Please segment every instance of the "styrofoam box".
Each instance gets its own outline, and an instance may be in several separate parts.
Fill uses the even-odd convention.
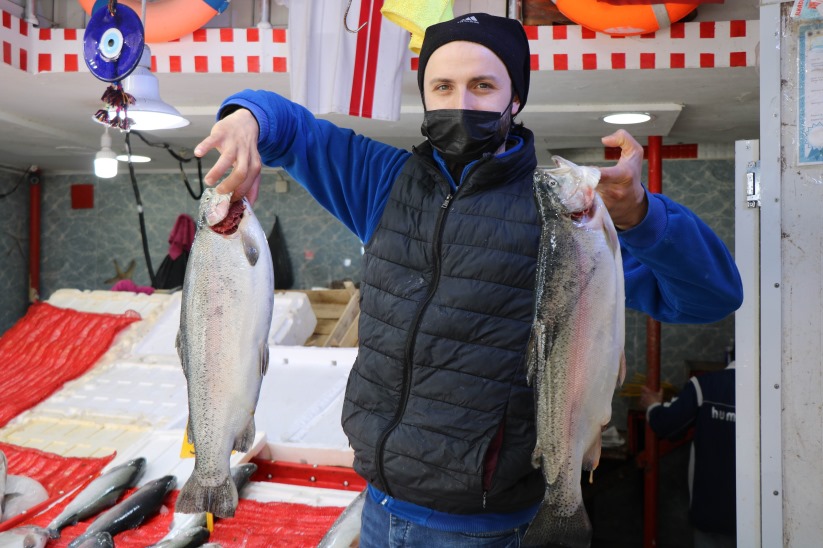
[[[287,347],[270,347],[270,363],[269,370],[263,382],[255,416],[256,427],[267,432],[268,443],[261,456],[275,460],[323,465],[352,466],[353,454],[341,425],[343,398],[348,376],[357,354],[357,348]]]
[[[63,308],[69,308],[84,312],[118,314],[122,314],[129,310],[133,310],[139,313],[144,319],[157,310],[165,307],[172,298],[171,294],[157,293],[151,295],[122,291],[90,290],[67,289],[63,288],[54,292],[47,301],[51,305]]]
[[[303,345],[313,333],[317,323],[316,318],[307,295],[300,292],[275,292],[273,316],[268,341],[269,345],[281,345],[285,346],[294,345]]]
[[[140,438],[126,450],[120,453],[106,466],[107,470],[138,457],[146,458],[146,470],[138,484],[140,486],[154,479],[167,475],[175,475],[177,482],[176,488],[180,489],[192,473],[194,465],[194,458],[180,458],[180,450],[183,440],[184,430],[153,431]],[[357,496],[358,492],[266,482],[250,482],[242,491],[242,498],[256,500],[260,502],[284,502],[317,506],[346,506]],[[258,431],[251,449],[247,452],[234,452],[230,458],[230,466],[233,467],[249,461],[260,453],[265,446],[266,436]]]
[[[193,472],[195,458],[181,458],[180,453],[186,430],[178,430],[165,430],[149,432],[133,442],[128,448],[119,453],[105,468],[108,469],[138,457],[146,458],[146,470],[137,486],[142,485],[154,479],[167,475],[175,475],[178,490]],[[265,434],[258,431],[250,450],[246,452],[233,452],[230,458],[230,466],[235,466],[247,462],[261,451],[265,443]]]
[[[303,345],[314,331],[317,321],[308,298],[304,293],[294,292],[275,293],[272,320],[268,338],[269,345]],[[135,345],[134,354],[140,356],[177,356],[175,343],[180,321],[181,303],[181,292],[176,292],[165,310],[157,318],[152,327],[141,341]]]

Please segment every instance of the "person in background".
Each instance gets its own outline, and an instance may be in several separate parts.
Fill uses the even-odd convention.
[[[428,27],[419,57],[418,83],[424,110],[421,130],[426,140],[408,152],[316,118],[301,106],[271,92],[246,90],[226,99],[210,134],[194,150],[199,157],[216,148],[221,155],[204,180],[211,185],[231,169],[217,191],[255,200],[260,188],[261,164],[281,167],[364,243],[361,286],[359,352],[348,381],[341,421],[354,452],[354,469],[369,482],[361,529],[360,547],[439,546],[518,546],[546,490],[541,472],[530,464],[536,437],[533,390],[526,381],[524,358],[533,315],[535,275],[541,223],[533,195],[533,174],[537,164],[533,133],[513,120],[528,104],[531,53],[524,30],[519,21],[475,12]],[[694,213],[664,196],[648,194],[641,182],[643,148],[623,129],[603,139],[603,144],[623,150],[616,165],[603,168],[598,188],[620,233],[628,306],[667,322],[713,323],[733,312],[743,300],[739,273],[725,245]]]
[[[691,377],[681,392],[669,402],[662,403],[662,389],[659,393],[642,386],[640,405],[646,409],[648,423],[657,436],[672,439],[682,438],[693,426],[694,432],[689,465],[690,516],[694,531],[695,548],[734,548],[736,544],[736,528],[735,401],[735,370],[733,361],[723,370]]]

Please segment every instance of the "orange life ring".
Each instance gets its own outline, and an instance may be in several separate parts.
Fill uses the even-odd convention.
[[[629,36],[650,33],[666,27],[684,17],[698,7],[699,3],[677,2],[671,2],[663,4],[615,5],[596,0],[553,0],[556,6],[561,13],[576,23],[591,30],[615,36]]]
[[[218,13],[223,11],[228,4],[227,0],[157,0],[146,3],[145,32],[145,43],[161,43],[171,41],[187,35],[200,28]],[[118,0],[118,3],[123,4],[134,10],[140,17],[142,13],[142,0]],[[86,13],[91,14],[96,0],[77,0]]]

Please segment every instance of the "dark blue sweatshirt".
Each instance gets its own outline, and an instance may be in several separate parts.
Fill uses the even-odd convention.
[[[691,427],[695,428],[690,464],[690,510],[693,526],[704,531],[732,535],[736,532],[735,405],[735,372],[732,364],[725,370],[692,377],[681,392],[670,403],[651,405],[647,411],[647,419],[653,431],[659,436],[674,439],[682,437]]]
[[[258,146],[264,165],[282,167],[326,209],[344,224],[364,242],[368,241],[377,226],[394,180],[411,153],[368,138],[314,117],[308,110],[272,92],[247,90],[227,99],[221,109],[234,105],[251,110],[260,127]],[[645,219],[637,227],[619,233],[624,270],[627,307],[643,312],[662,322],[673,323],[708,323],[718,321],[735,311],[742,302],[742,285],[737,268],[726,246],[709,227],[687,208],[660,194],[648,194],[649,209]]]

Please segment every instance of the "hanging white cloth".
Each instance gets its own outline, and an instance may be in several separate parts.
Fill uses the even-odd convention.
[[[384,0],[352,0],[348,13],[347,28],[354,30],[366,23],[358,33],[347,32],[344,22],[348,0],[276,0],[289,8],[289,68],[291,99],[307,108],[315,114],[339,113],[368,118],[396,121],[400,118],[402,75],[409,63],[406,46],[409,39],[408,32],[384,18],[380,12]]]

